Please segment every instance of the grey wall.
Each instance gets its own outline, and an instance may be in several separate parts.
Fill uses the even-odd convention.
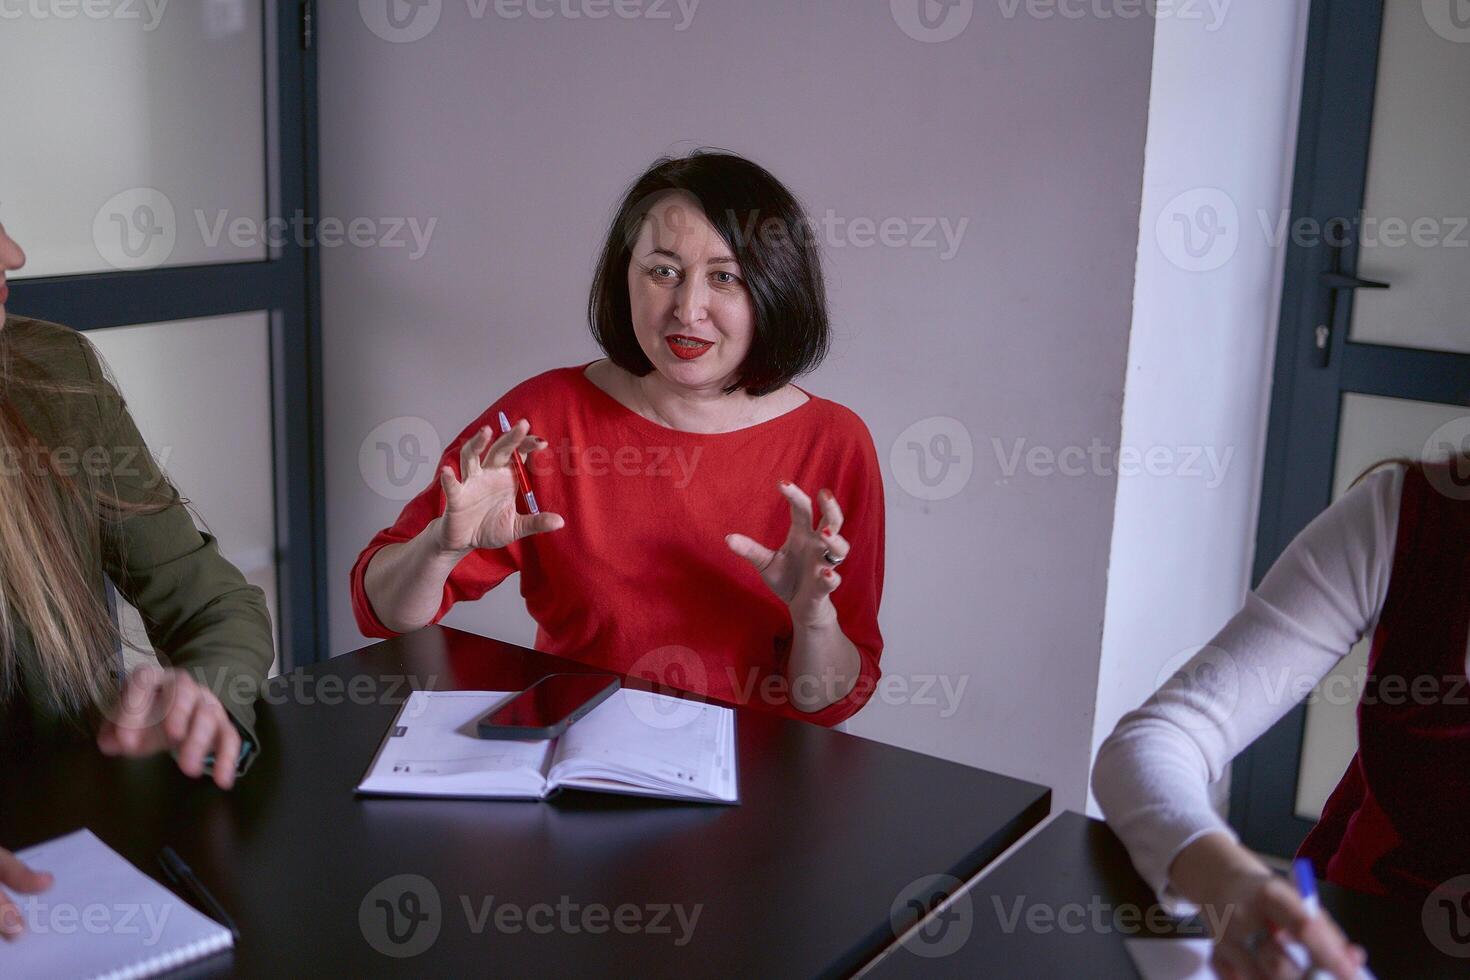
[[[1063,807],[1084,803],[1116,477],[1100,471],[1065,477],[1026,450],[1117,445],[1130,318],[1153,32],[1149,18],[1029,16],[1026,4],[979,3],[957,37],[928,43],[902,2],[702,2],[684,28],[678,6],[659,4],[671,18],[505,18],[471,0],[449,0],[423,8],[439,22],[418,41],[390,43],[368,28],[359,3],[321,4],[322,213],[341,218],[437,220],[426,254],[414,261],[410,248],[346,246],[324,250],[326,448],[333,653],[364,645],[350,614],[346,574],[363,543],[399,511],[372,444],[408,434],[447,442],[497,395],[531,373],[596,357],[582,313],[595,248],[620,189],[658,154],[710,143],[747,155],[774,170],[820,219],[830,211],[844,223],[827,244],[835,355],[802,385],[850,406],[866,420],[889,470],[884,669],[898,682],[852,721],[858,733],[1052,784]],[[512,580],[478,604],[453,611],[449,624],[528,643],[534,632]],[[926,488],[908,443],[931,447],[934,434],[949,435],[961,460],[935,489]],[[956,251],[912,241],[938,220],[963,231]],[[866,244],[855,218],[889,226],[889,244]],[[1024,457],[1011,473],[1005,458],[1019,446]],[[434,468],[422,464],[413,484],[426,485]]]

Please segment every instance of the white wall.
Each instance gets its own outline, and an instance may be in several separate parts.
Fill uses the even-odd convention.
[[[1010,450],[1118,444],[1131,299],[1153,24],[1148,18],[1032,16],[1027,5],[977,4],[957,37],[930,44],[900,3],[702,2],[684,29],[674,20],[530,18],[471,17],[472,3],[429,3],[439,19],[421,39],[393,44],[365,28],[358,3],[319,4],[323,215],[438,221],[429,250],[415,262],[405,249],[343,247],[324,251],[325,437],[332,652],[363,646],[348,608],[347,571],[362,545],[400,510],[373,461],[376,443],[447,441],[499,394],[530,374],[595,356],[583,310],[594,252],[620,190],[659,153],[710,143],[755,157],[788,183],[816,216],[899,220],[915,235],[922,219],[968,222],[957,248],[860,245],[850,236],[826,248],[836,350],[805,386],[850,406],[867,421],[888,470],[887,585],[882,608],[885,671],[909,687],[909,696],[873,702],[852,721],[859,733],[1055,786],[1060,806],[1084,804],[1115,479],[1104,472],[1061,477],[1024,465],[1007,473]],[[969,441],[969,478],[943,499],[924,499],[907,443],[925,445],[947,417]],[[525,643],[534,635],[512,580],[478,603],[453,610],[447,623]],[[939,686],[919,688],[936,677],[962,693],[952,710]]]
[[[1307,0],[1234,5],[1214,32],[1178,19],[1161,19],[1156,30],[1134,307],[1122,428],[1125,446],[1170,448],[1175,465],[1121,478],[1118,484],[1093,738],[1094,751],[1124,713],[1140,703],[1239,608],[1250,582],[1284,253],[1264,231],[1289,211]],[[1213,207],[1224,231],[1208,249],[1200,230],[1212,219],[1201,208]],[[1184,249],[1177,214],[1194,221],[1196,254]],[[1199,477],[1186,464],[1193,449],[1214,453],[1215,467],[1203,459]]]

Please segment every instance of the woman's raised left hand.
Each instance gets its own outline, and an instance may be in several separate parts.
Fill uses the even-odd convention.
[[[842,511],[831,491],[824,488],[816,494],[821,513],[820,521],[815,518],[812,499],[799,486],[782,480],[778,489],[789,502],[791,522],[786,540],[777,550],[773,550],[740,533],[727,534],[726,542],[732,551],[748,560],[757,570],[768,587],[789,606],[794,626],[818,626],[836,623],[837,615],[830,596],[841,583],[841,576],[827,555],[839,562],[848,556],[851,546],[840,534],[843,518]]]

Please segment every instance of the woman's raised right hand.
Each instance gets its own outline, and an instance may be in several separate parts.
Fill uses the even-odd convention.
[[[513,452],[520,452],[524,461],[533,451],[547,447],[546,441],[530,434],[530,422],[521,418],[511,429],[492,442],[493,431],[489,425],[484,426],[461,447],[459,480],[449,465],[440,468],[439,479],[446,498],[444,514],[439,521],[439,545],[444,552],[466,552],[478,548],[501,548],[513,541],[530,535],[560,529],[565,523],[560,515],[548,512],[537,515],[519,514],[517,508],[518,488],[511,460]]]

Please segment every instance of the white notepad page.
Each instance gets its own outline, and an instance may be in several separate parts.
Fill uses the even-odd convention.
[[[572,726],[560,738],[550,775],[553,781],[595,785],[598,776],[607,779],[635,777],[651,791],[655,791],[654,781],[671,795],[682,795],[692,789],[714,799],[733,800],[737,794],[733,750],[733,712],[729,708],[625,687]]]
[[[1214,944],[1209,939],[1189,938],[1126,938],[1125,946],[1144,980],[1213,980],[1218,976],[1210,965]],[[1308,975],[1308,980],[1330,980],[1327,971],[1313,969]],[[1358,980],[1376,980],[1366,966],[1359,970]],[[1298,946],[1294,956],[1298,963],[1307,962],[1310,957]]]
[[[510,692],[440,692],[414,691],[403,706],[370,771],[358,788],[360,792],[397,794],[472,795],[487,789],[506,794],[541,797],[545,786],[544,774],[554,741],[484,740],[477,735],[477,720],[514,694]]]
[[[1214,945],[1210,939],[1185,938],[1181,939],[1159,938],[1127,938],[1124,943],[1140,975],[1146,980],[1213,980],[1217,976],[1210,965]]]
[[[16,853],[28,867],[53,874],[52,887],[34,896],[10,893],[26,921],[26,933],[11,942],[0,940],[0,977],[36,980],[91,978],[122,980],[150,977],[232,947],[232,933],[147,876],[88,831],[84,829]]]

